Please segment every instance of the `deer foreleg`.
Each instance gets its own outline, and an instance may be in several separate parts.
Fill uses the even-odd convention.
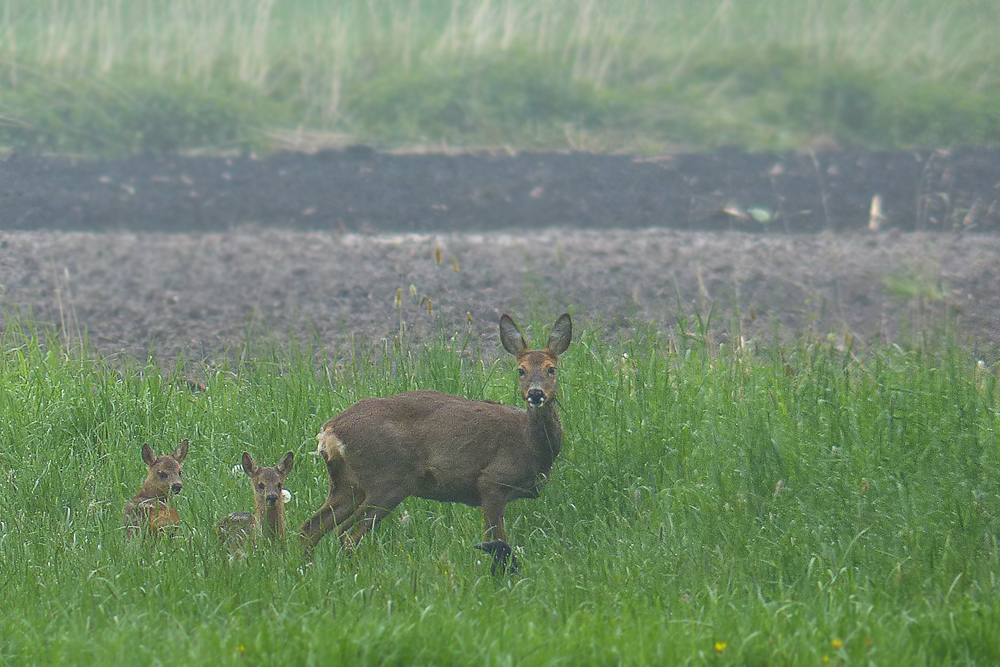
[[[481,493],[484,531],[484,542],[474,547],[490,554],[493,558],[491,574],[496,575],[499,569],[500,575],[508,571],[515,573],[520,569],[510,546],[507,542],[507,535],[504,525],[504,516],[506,504],[506,498],[496,493]]]

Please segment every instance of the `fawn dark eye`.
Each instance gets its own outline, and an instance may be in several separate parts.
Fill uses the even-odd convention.
[[[556,369],[553,367],[549,367],[547,370],[547,371],[550,376],[556,374]]]
[[[168,476],[167,473],[163,472],[159,472],[158,474],[160,479],[167,479]]]
[[[258,489],[264,490],[263,489],[265,488],[265,484],[264,483],[260,483],[257,485]]]
[[[518,374],[520,377],[524,377],[526,373],[525,369],[522,368],[518,368]]]

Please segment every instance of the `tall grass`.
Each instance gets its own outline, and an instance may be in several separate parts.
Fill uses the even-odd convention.
[[[420,387],[497,400],[516,400],[511,363],[484,364],[459,335],[418,349],[405,344],[329,350],[296,347],[251,349],[232,367],[206,368],[204,392],[167,377],[152,363],[108,364],[10,326],[0,347],[0,578],[6,594],[0,613],[0,655],[5,663],[310,663],[607,664],[882,662],[995,664],[1000,656],[997,570],[1000,566],[1000,461],[996,369],[977,364],[959,349],[873,349],[862,357],[810,340],[761,352],[708,347],[686,332],[643,331],[623,346],[607,344],[578,321],[576,340],[562,359],[560,389],[566,446],[540,499],[511,504],[507,519],[512,541],[521,551],[522,574],[494,580],[474,545],[481,538],[475,509],[409,499],[350,560],[329,537],[309,565],[294,540],[233,559],[218,545],[211,528],[228,511],[248,510],[253,498],[245,479],[229,472],[244,449],[272,464],[287,448],[297,452],[288,521],[296,526],[320,505],[326,493],[325,470],[309,453],[321,423],[359,398]],[[123,543],[120,511],[145,474],[138,451],[143,441],[167,451],[185,436],[192,441],[178,504],[185,526],[171,541]]]
[[[401,145],[445,142],[642,150],[673,144],[700,146],[734,143],[757,147],[802,146],[823,137],[841,142],[883,145],[953,142],[997,142],[1000,49],[993,28],[1000,20],[997,3],[975,0],[944,4],[918,0],[864,3],[855,0],[749,3],[724,0],[709,3],[690,0],[562,3],[519,0],[375,0],[343,3],[211,0],[162,3],[154,0],[4,0],[0,34],[0,141],[37,147],[121,151],[284,142],[322,143],[324,133],[345,133],[356,139]]]

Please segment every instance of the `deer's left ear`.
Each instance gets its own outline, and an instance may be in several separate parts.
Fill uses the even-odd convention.
[[[572,323],[570,314],[566,313],[558,318],[551,331],[547,345],[548,349],[557,356],[562,354],[568,348],[572,338]]]
[[[186,457],[188,453],[189,445],[189,439],[184,439],[173,452],[172,456],[178,463],[182,463]]]
[[[277,468],[283,476],[288,474],[292,469],[294,461],[294,453],[289,450],[278,463]]]

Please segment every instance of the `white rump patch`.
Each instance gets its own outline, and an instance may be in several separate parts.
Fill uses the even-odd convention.
[[[343,458],[344,454],[344,448],[343,444],[337,436],[328,430],[323,430],[317,436],[318,444],[316,450],[328,460],[335,457]]]

